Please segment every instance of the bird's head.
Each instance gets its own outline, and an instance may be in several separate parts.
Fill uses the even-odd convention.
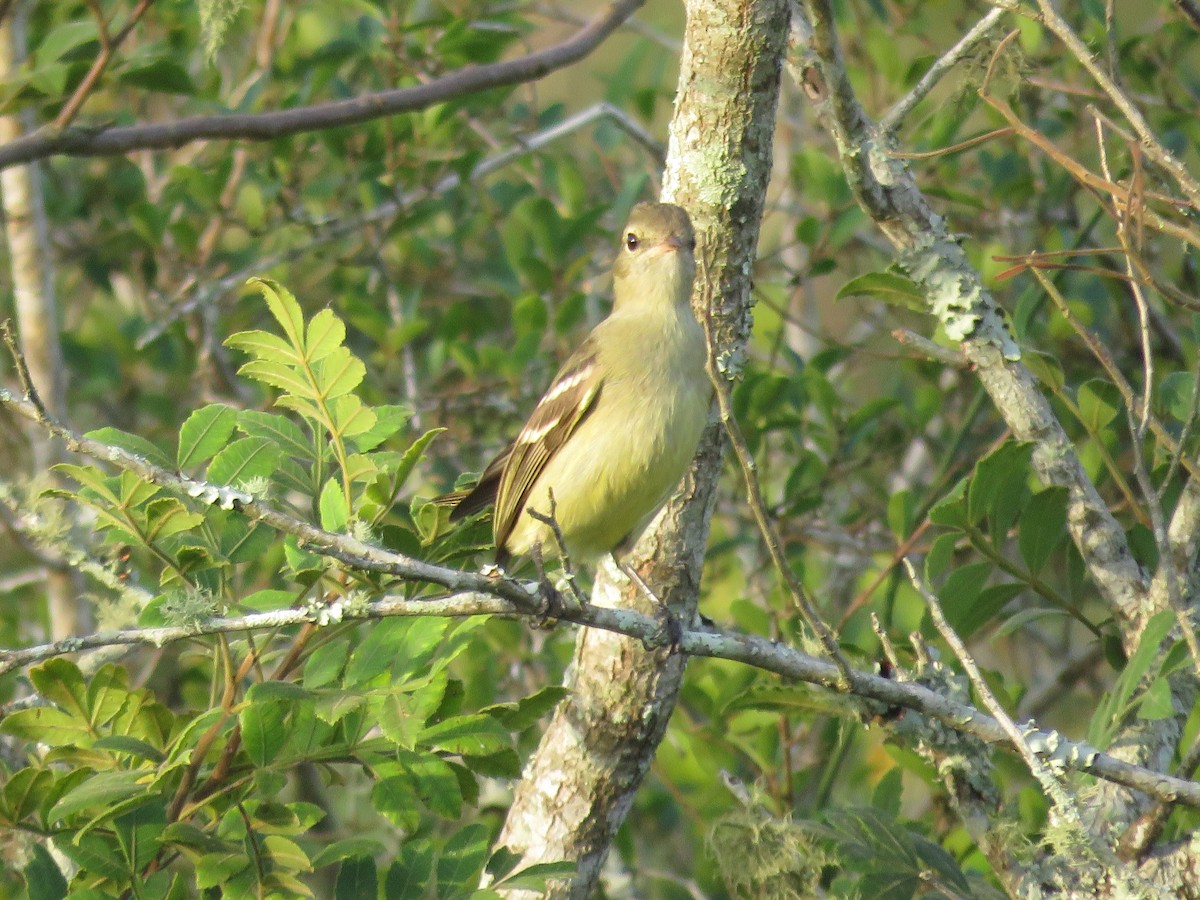
[[[619,307],[627,301],[642,304],[660,301],[676,304],[688,303],[695,274],[695,237],[688,214],[680,206],[664,203],[643,202],[633,206],[628,223],[621,233],[621,246],[614,264],[614,284],[615,302]]]

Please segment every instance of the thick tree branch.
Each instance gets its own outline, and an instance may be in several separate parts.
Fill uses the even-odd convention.
[[[237,140],[266,141],[289,135],[363,123],[379,118],[422,109],[479,92],[532,81],[584,58],[640,7],[645,0],[620,0],[565,42],[510,60],[464,69],[424,84],[374,93],[350,99],[261,113],[196,116],[157,124],[106,128],[47,128],[0,146],[0,168],[56,155],[85,156],[119,155],[135,150],[175,148],[200,140]]]

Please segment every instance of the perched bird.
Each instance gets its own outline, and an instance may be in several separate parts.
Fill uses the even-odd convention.
[[[550,528],[530,515],[529,509],[548,517],[552,510],[571,560],[588,561],[631,544],[678,483],[695,453],[713,393],[705,372],[706,341],[689,305],[695,273],[695,236],[687,213],[677,205],[639,202],[631,212],[613,268],[614,307],[561,368],[513,443],[488,465],[474,489],[448,497],[458,501],[450,520],[459,520],[494,503],[493,526],[498,564],[503,568],[511,556],[528,554],[537,543],[548,553],[556,553],[557,544]]]

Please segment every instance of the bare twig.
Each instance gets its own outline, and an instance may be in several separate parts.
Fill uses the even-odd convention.
[[[723,426],[740,466],[747,492],[749,504],[764,543],[773,563],[801,616],[820,641],[826,652],[843,674],[845,681],[844,689],[850,689],[852,671],[833,631],[821,616],[803,585],[795,575],[783,549],[781,536],[768,512],[758,479],[756,463],[733,413],[729,387],[729,374],[724,371],[717,360],[709,358],[709,375],[714,387]],[[713,347],[711,317],[706,317],[705,323],[709,348]]]
[[[973,689],[987,709],[1007,735],[1010,745],[1015,747],[1046,796],[1052,801],[1054,811],[1078,841],[1089,848],[1095,857],[1111,866],[1119,863],[1110,849],[1103,845],[1086,826],[1074,797],[1068,792],[1051,763],[1033,749],[1041,737],[1031,721],[1018,726],[1007,713],[988,685],[974,659],[959,636],[950,625],[936,596],[911,560],[906,557],[904,563],[913,585],[925,600],[935,627],[954,653],[967,675]],[[1126,877],[1137,881],[1135,873],[1127,872]]]
[[[1036,0],[1043,22],[1062,42],[1131,125],[1139,139],[1142,149],[1151,160],[1171,174],[1194,208],[1200,210],[1200,183],[1193,178],[1186,168],[1165,146],[1151,128],[1133,101],[1104,69],[1095,56],[1050,0]]]
[[[910,92],[889,109],[878,121],[877,128],[882,135],[889,135],[896,131],[903,120],[922,99],[929,94],[941,79],[995,29],[1007,10],[994,8],[982,18],[949,50],[934,62]]]
[[[141,0],[130,14],[128,21],[116,35],[111,35],[102,9],[98,0],[89,0],[88,4],[97,22],[100,45],[100,50],[90,68],[54,119],[52,129],[60,131],[68,127],[98,83],[116,51],[125,40],[153,2],[153,0]]]
[[[565,42],[513,59],[464,69],[425,84],[363,95],[353,98],[270,112],[197,116],[157,124],[104,128],[76,128],[43,130],[0,147],[0,168],[55,155],[88,156],[118,155],[135,150],[173,148],[201,140],[270,140],[289,135],[357,124],[388,116],[423,109],[452,99],[490,89],[533,81],[584,58],[640,7],[645,0],[620,0]]]

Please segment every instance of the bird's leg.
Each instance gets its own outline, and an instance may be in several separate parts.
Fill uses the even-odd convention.
[[[679,620],[670,609],[668,605],[657,596],[636,570],[612,553],[611,557],[615,566],[633,583],[638,586],[652,604],[655,618],[659,623],[659,630],[643,642],[647,650],[652,650],[666,645],[672,654],[678,651],[682,640],[683,629]]]
[[[562,579],[566,584],[572,597],[580,609],[586,608],[587,600],[579,588],[570,556],[566,549],[565,542],[561,527],[556,517],[556,503],[553,495],[553,491],[548,489],[549,514],[543,514],[531,507],[526,508],[527,514],[535,520],[547,526],[553,535],[563,572]]]
[[[565,607],[561,593],[557,589],[551,581],[546,572],[540,542],[533,545],[530,552],[538,577],[537,581],[541,600],[541,605],[534,620],[535,627],[544,628],[553,628]]]

